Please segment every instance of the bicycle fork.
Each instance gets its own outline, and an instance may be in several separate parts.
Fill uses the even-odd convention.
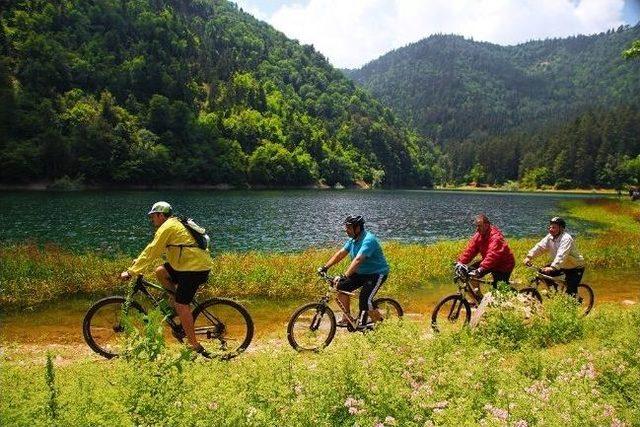
[[[449,321],[455,321],[458,319],[462,306],[462,300],[458,299],[455,299],[452,305],[448,315],[447,318]]]

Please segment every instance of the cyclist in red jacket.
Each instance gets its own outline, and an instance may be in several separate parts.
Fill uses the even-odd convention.
[[[515,259],[513,254],[500,230],[496,226],[492,225],[486,215],[480,213],[475,219],[476,231],[468,243],[466,249],[458,256],[458,263],[466,265],[470,263],[479,252],[483,259],[479,263],[474,263],[471,267],[476,269],[469,274],[481,277],[490,272],[494,278],[492,284],[495,289],[498,282],[504,282],[508,283],[511,273],[515,266]]]

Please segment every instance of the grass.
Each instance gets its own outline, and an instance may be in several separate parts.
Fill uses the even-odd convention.
[[[125,359],[96,363],[90,359],[57,367],[51,355],[36,365],[23,365],[0,356],[0,389],[12,391],[0,393],[0,422],[4,425],[65,425],[268,426],[276,425],[309,426],[387,426],[476,425],[503,426],[568,425],[638,425],[640,421],[640,357],[640,308],[624,310],[606,306],[594,316],[583,319],[560,303],[545,306],[546,313],[528,324],[520,335],[504,334],[505,319],[489,315],[477,330],[431,336],[414,323],[384,324],[371,333],[341,335],[321,354],[296,354],[286,344],[244,354],[230,362],[197,360],[193,362],[174,350],[164,348],[150,360],[135,354]],[[558,316],[578,326],[559,339],[552,334]],[[157,328],[158,316],[149,322],[149,329]]]
[[[100,295],[126,292],[126,285],[118,280],[118,274],[130,264],[131,260],[124,256],[105,258],[93,253],[75,254],[50,245],[42,247],[27,245],[0,245],[0,308],[5,310],[32,307],[71,295]],[[214,267],[205,293],[211,296],[231,296],[236,298],[257,297],[277,299],[295,299],[317,294],[318,290],[315,269],[329,258],[335,249],[311,249],[300,253],[282,254],[262,252],[224,253],[214,258]],[[585,257],[588,269],[619,269],[636,267],[640,262],[640,209],[629,201],[601,200],[573,201],[563,204],[570,221],[588,221],[591,226],[590,237],[581,237],[578,241],[579,248]],[[464,246],[464,241],[444,241],[429,245],[416,245],[384,242],[384,250],[391,266],[390,280],[385,284],[385,291],[392,293],[409,293],[430,283],[450,281],[451,263]],[[519,261],[538,239],[522,238],[508,240]],[[514,273],[514,279],[522,278],[529,273],[519,266]],[[341,272],[342,268],[336,267],[332,271]]]

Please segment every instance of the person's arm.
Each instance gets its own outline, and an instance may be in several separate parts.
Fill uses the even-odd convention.
[[[550,266],[552,268],[556,270],[562,268],[571,249],[573,243],[573,239],[568,235],[564,234],[561,239],[556,255]]]
[[[131,275],[137,275],[144,271],[153,261],[161,256],[165,249],[171,232],[169,227],[161,227],[157,231],[154,238],[134,261],[134,262],[126,271]]]
[[[367,257],[363,253],[359,253],[351,262],[344,274],[344,276],[349,277],[356,273],[359,267],[365,259]]]
[[[337,251],[321,269],[325,271],[326,271],[334,265],[340,262],[348,253],[348,252],[345,248],[341,248],[341,249]]]
[[[484,273],[494,268],[502,255],[506,250],[506,242],[503,236],[498,235],[496,236],[490,236],[486,255],[481,262],[478,270],[478,274],[482,275]]]
[[[475,233],[469,241],[464,251],[460,254],[458,258],[458,262],[465,265],[470,263],[479,252],[479,234]]]
[[[530,265],[532,259],[547,251],[548,243],[549,239],[549,235],[547,235],[536,244],[527,254],[524,260],[524,265]]]

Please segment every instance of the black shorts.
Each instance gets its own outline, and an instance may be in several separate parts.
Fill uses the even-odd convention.
[[[360,312],[373,310],[374,309],[372,301],[375,295],[387,278],[387,274],[353,274],[347,282],[338,285],[338,289],[348,292],[352,292],[358,288],[362,287],[359,297],[359,308]]]
[[[172,281],[177,284],[175,298],[176,302],[182,304],[190,304],[193,300],[195,294],[201,284],[207,282],[209,274],[209,270],[201,271],[176,271],[169,263],[165,263],[164,267],[167,271]]]

